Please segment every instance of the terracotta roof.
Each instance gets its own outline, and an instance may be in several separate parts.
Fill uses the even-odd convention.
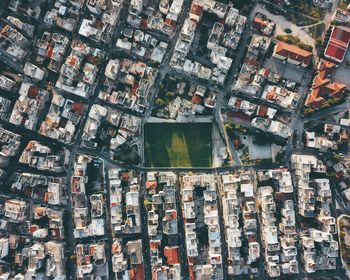
[[[27,94],[28,96],[29,97],[33,99],[35,99],[37,96],[39,92],[39,87],[33,85],[31,86],[30,86]]]
[[[258,112],[258,116],[263,117],[265,117],[268,111],[268,107],[264,105],[260,105],[259,108]]]
[[[164,249],[164,255],[167,259],[167,264],[170,265],[179,264],[179,248],[177,247],[170,247],[166,246]]]
[[[202,7],[198,5],[193,3],[191,7],[190,13],[198,16],[201,16],[203,12],[203,8]]]
[[[123,181],[128,181],[129,179],[129,173],[127,172],[122,172],[121,177]]]
[[[75,66],[77,62],[77,57],[75,56],[70,56],[67,60],[68,64],[71,66]]]
[[[142,19],[140,25],[142,28],[147,28],[147,20],[146,19]]]
[[[329,77],[332,73],[336,65],[334,63],[321,59],[319,63],[317,68],[319,72],[318,73],[317,78],[323,80]],[[315,78],[314,83],[315,85],[315,82],[316,78]]]
[[[237,97],[235,104],[233,105],[237,108],[240,108],[241,107],[242,99],[238,98]]]
[[[158,249],[160,245],[160,241],[156,240],[151,240],[150,243],[150,248],[151,250]]]
[[[174,27],[176,26],[176,22],[174,20],[167,18],[166,20],[165,18],[164,24],[167,25]]]
[[[342,95],[346,89],[346,85],[336,81],[332,83],[331,79],[329,78],[335,66],[333,63],[323,60],[321,60],[318,66],[318,72],[314,79],[312,87],[311,92],[308,97],[305,104],[307,106],[312,106],[318,108],[320,107],[326,95],[330,95],[330,97],[338,97]]]
[[[118,253],[120,250],[120,245],[118,244],[113,243],[112,246],[112,251],[111,249],[112,253],[113,254]]]
[[[197,95],[193,95],[191,102],[195,104],[198,104],[202,102],[202,98],[201,97]]]
[[[333,63],[329,61],[322,59],[321,59],[318,65],[318,70],[320,71],[324,70],[333,69],[336,65]]]
[[[146,189],[156,189],[157,185],[157,181],[146,181]]]
[[[189,265],[189,276],[190,280],[195,280],[196,278],[196,277],[193,265]]]
[[[257,16],[258,17],[255,17],[252,24],[254,28],[259,29],[263,28],[261,27],[265,27],[267,26],[267,22],[262,19],[261,18]]]
[[[138,265],[134,265],[132,269],[130,271],[130,279],[133,280],[142,280],[146,279],[144,277],[144,269],[143,264],[136,264]]]
[[[314,80],[312,88],[317,89],[315,88],[320,88],[320,87],[325,85],[329,83],[330,81],[330,79],[324,79],[323,80],[322,75],[317,75]],[[320,72],[323,73],[324,73],[324,71]]]
[[[84,105],[83,103],[75,102],[74,102],[71,107],[71,109],[75,114],[80,115],[83,113],[84,109]]]
[[[275,51],[276,54],[298,61],[304,64],[308,65],[311,63],[312,57],[312,53],[308,51],[302,49],[296,46],[285,43],[281,41],[279,41],[276,46]]]

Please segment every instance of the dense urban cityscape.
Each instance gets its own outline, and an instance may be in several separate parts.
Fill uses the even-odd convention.
[[[0,0],[0,280],[89,279],[144,280],[296,279],[350,279],[350,155],[349,150],[350,118],[350,0]]]

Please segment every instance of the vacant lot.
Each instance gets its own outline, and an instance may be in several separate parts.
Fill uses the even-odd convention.
[[[212,161],[211,145],[212,141],[212,123],[193,123],[189,124],[183,123],[149,123],[145,125],[145,158],[147,167],[211,167]]]

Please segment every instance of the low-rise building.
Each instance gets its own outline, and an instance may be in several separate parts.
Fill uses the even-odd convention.
[[[82,97],[87,98],[92,92],[96,85],[96,80],[100,65],[106,53],[102,50],[97,48],[93,48],[86,44],[80,41],[74,40],[71,45],[71,51],[69,55],[65,61],[62,65],[59,72],[60,74],[58,79],[56,83],[56,87],[67,92],[78,95]]]
[[[133,234],[141,232],[140,201],[139,188],[140,190],[140,179],[138,173],[131,171],[125,171],[118,169],[110,169],[108,172],[110,195],[109,203],[110,213],[110,221],[114,232],[125,234]]]
[[[240,71],[238,78],[234,84],[233,89],[235,91],[256,96],[259,94],[262,89],[262,85],[264,81],[268,78],[269,74],[269,70],[264,68],[259,68],[262,62],[259,54],[266,53],[269,48],[271,41],[271,39],[265,36],[254,34],[248,47],[246,57]]]
[[[11,186],[11,191],[15,193],[19,193],[32,198],[36,200],[40,200],[47,204],[54,205],[65,205],[67,201],[66,179],[63,177],[55,177],[28,173],[15,174],[14,181]]]
[[[316,109],[320,109],[325,102],[330,99],[338,98],[342,98],[346,91],[347,86],[337,81],[332,81],[332,74],[334,70],[336,65],[334,63],[321,59],[318,65],[317,70],[318,70],[316,75],[314,78],[311,90],[305,102],[305,105]]]
[[[274,57],[281,60],[286,61],[289,63],[303,67],[306,67],[310,65],[312,61],[313,55],[311,52],[305,50],[293,45],[285,43],[281,41],[278,41],[274,49],[273,56]]]
[[[16,81],[10,76],[5,76],[7,75],[0,74],[0,89],[7,91],[7,92],[12,90],[14,89],[16,85]]]
[[[45,118],[42,122],[39,129],[39,133],[45,136],[61,141],[65,143],[72,143],[75,138],[76,132],[76,128],[79,124],[84,114],[87,106],[83,103],[67,99],[60,94],[54,91],[52,94],[51,104],[48,113]]]
[[[105,201],[102,194],[104,178],[102,170],[104,169],[102,160],[78,153],[75,160],[73,174],[70,180],[72,207],[73,216],[72,216],[74,228],[73,232],[75,239],[98,236],[104,236],[106,224],[105,216],[102,215]],[[91,190],[91,182],[95,182],[95,187]]]
[[[332,202],[332,195],[329,181],[326,177],[326,168],[321,161],[314,156],[308,155],[302,155],[292,154],[291,161],[293,172],[297,187],[298,199],[298,213],[302,216],[313,220],[319,225],[318,228],[311,226],[300,231],[299,238],[299,242],[301,245],[302,255],[302,260],[304,264],[304,268],[308,273],[312,273],[318,270],[335,270],[339,247],[336,237],[334,235],[336,231],[335,219],[332,215],[330,205]],[[313,179],[312,173],[317,174],[317,178]]]
[[[296,227],[296,218],[294,209],[292,176],[286,167],[285,168],[275,169],[260,171],[258,173],[258,178],[259,186],[258,190],[259,196],[258,200],[260,205],[261,215],[261,224],[262,240],[264,245],[265,253],[266,270],[270,277],[279,277],[283,274],[289,275],[298,274],[299,272],[298,253],[296,239],[297,234]]]
[[[256,117],[251,121],[251,125],[263,131],[271,133],[283,138],[287,138],[291,136],[293,131],[290,127],[278,121],[267,119],[260,117]]]
[[[259,272],[256,265],[260,257],[260,245],[257,238],[257,221],[254,197],[253,174],[248,172],[243,172],[240,174],[221,174],[221,190],[223,197],[222,202],[223,214],[223,218],[225,226],[225,235],[227,251],[228,275],[238,275],[255,274]],[[241,254],[242,250],[248,250],[248,255]]]
[[[31,62],[26,62],[23,69],[24,74],[36,81],[41,81],[45,79],[47,75],[47,71],[42,69],[34,64],[30,63]]]
[[[21,136],[13,132],[0,127],[0,166],[4,166],[8,164],[10,158],[16,155],[19,149],[19,147],[21,143]]]
[[[267,85],[264,90],[262,94],[261,99],[278,105],[285,109],[294,109],[296,106],[300,97],[298,93],[290,91],[286,88],[273,85]]]
[[[76,244],[76,279],[83,279],[87,277],[98,278],[108,278],[109,274],[108,265],[106,257],[106,244],[101,242],[97,243],[83,244]]]
[[[52,10],[47,10],[43,20],[45,24],[49,27],[55,27],[62,28],[64,31],[73,32],[77,30],[79,19],[79,14],[83,6],[84,1],[80,0],[74,0],[66,1],[56,0]]]
[[[252,28],[260,32],[264,35],[269,36],[271,36],[273,32],[275,27],[275,23],[272,21],[266,18],[266,16],[258,13],[255,17],[252,23]]]
[[[49,147],[44,145],[37,141],[29,141],[26,147],[19,158],[19,162],[36,168],[39,170],[44,170],[54,172],[61,172],[65,169],[68,164],[70,154],[69,150],[64,148],[58,151],[54,151],[53,149]]]
[[[305,136],[305,145],[310,148],[314,148],[323,151],[332,150],[336,151],[341,144],[347,143],[349,139],[347,129],[342,128],[340,125],[325,123],[323,133],[317,132],[310,130],[311,131],[306,131]]]
[[[16,199],[9,199],[5,201],[4,208],[4,216],[9,222],[16,223],[22,223],[27,217],[26,218],[26,213],[27,203],[24,201]]]
[[[0,43],[1,49],[6,55],[10,56],[13,60],[22,62],[23,60],[30,52],[28,48],[30,44],[29,40],[20,32],[16,29],[10,26],[11,25],[6,25],[1,28],[0,35]]]
[[[144,62],[127,59],[116,59],[109,61],[105,70],[105,74],[106,78],[103,86],[99,94],[99,98],[107,102],[108,103],[118,105],[136,112],[143,113],[149,105],[149,99],[152,92],[152,88],[158,73],[157,69],[149,66]]]
[[[24,82],[21,86],[19,93],[20,96],[17,100],[12,111],[9,121],[16,125],[22,126],[26,128],[31,130],[35,130],[40,115],[41,115],[46,103],[49,99],[49,92],[40,88],[34,84]]]
[[[37,51],[37,61],[43,63],[45,59],[49,59],[49,62],[46,68],[56,73],[59,72],[69,47],[70,42],[69,38],[59,33],[52,33],[45,31],[40,39],[38,39],[36,43]]]
[[[190,275],[204,279],[210,277],[217,279],[223,279],[222,257],[221,244],[221,235],[219,223],[218,209],[215,177],[211,174],[196,174],[194,175],[184,175],[182,179],[182,185],[181,194],[183,214],[185,221],[184,225],[187,251],[187,258]],[[203,233],[208,235],[202,238],[207,238],[209,245],[205,245],[201,240]],[[202,227],[207,227],[208,231],[202,232],[201,230]]]
[[[150,60],[153,62],[160,63],[162,62],[164,58],[168,48],[168,43],[159,40],[149,34],[137,29],[136,30],[127,28],[125,28],[121,36],[116,43],[116,47],[128,52],[135,54],[140,57]]]

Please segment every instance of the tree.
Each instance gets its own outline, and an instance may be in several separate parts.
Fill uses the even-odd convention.
[[[235,133],[235,129],[234,125],[233,125],[229,123],[225,123],[225,125],[224,126],[227,133],[229,137],[233,137]]]
[[[332,99],[325,100],[322,105],[321,108],[324,109],[329,108],[339,102],[341,100],[338,98],[330,98]]]
[[[322,38],[317,38],[316,41],[316,45],[321,46],[322,46],[323,42]]]
[[[304,115],[310,115],[316,111],[312,108],[310,107],[309,107],[305,109],[304,110]]]
[[[166,106],[166,102],[160,98],[157,98],[155,101],[155,106],[158,108],[164,108]]]
[[[231,129],[229,130],[233,129],[233,128],[232,124],[228,123],[225,123],[224,126],[226,130],[228,130]]]
[[[172,100],[170,101],[174,100],[176,95],[175,92],[167,92],[166,95],[167,99]]]
[[[338,162],[344,157],[340,154],[334,154],[333,157],[334,160]]]
[[[310,45],[303,43],[300,38],[295,36],[289,35],[278,35],[277,38],[277,40],[282,41],[289,44],[296,45],[300,48],[308,51],[312,51],[313,49],[314,48]]]

